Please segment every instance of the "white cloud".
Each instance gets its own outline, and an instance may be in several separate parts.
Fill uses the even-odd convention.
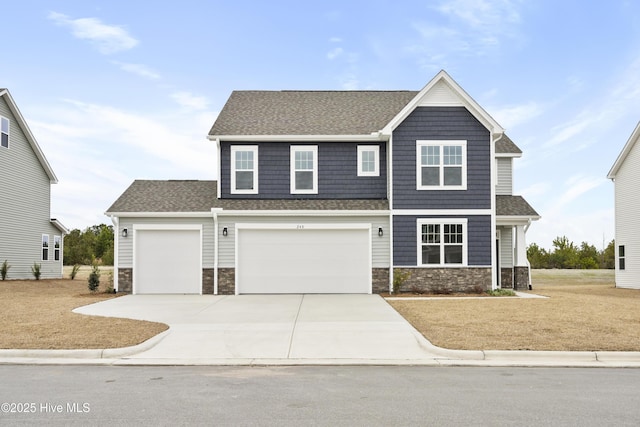
[[[524,104],[500,108],[490,108],[487,110],[492,112],[492,116],[503,126],[509,129],[511,129],[525,123],[534,118],[542,114],[544,110],[543,106],[534,101],[529,102]]]
[[[507,25],[520,23],[521,19],[517,7],[521,1],[499,0],[447,0],[440,3],[436,8],[440,12],[469,27],[478,31],[484,35],[485,42],[494,43],[498,35],[504,30]]]
[[[208,106],[208,102],[206,98],[201,96],[195,96],[189,92],[182,91],[171,94],[171,98],[175,100],[179,105],[188,109],[197,110],[205,110]]]
[[[153,80],[157,80],[162,79],[160,75],[146,66],[141,64],[124,63],[116,61],[113,61],[113,64],[119,66],[121,70],[146,78]]]
[[[330,60],[336,59],[338,57],[344,53],[344,52],[343,48],[339,47],[333,49],[327,53],[327,58]]]
[[[83,18],[73,19],[64,14],[51,11],[47,17],[58,25],[70,28],[73,36],[80,39],[87,40],[97,47],[98,51],[104,54],[111,54],[131,49],[138,44],[138,40],[129,35],[127,31],[119,26],[103,24],[98,18]]]

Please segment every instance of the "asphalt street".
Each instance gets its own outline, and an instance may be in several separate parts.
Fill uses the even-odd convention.
[[[637,425],[640,420],[640,369],[586,368],[500,368],[385,366],[308,366],[286,367],[159,366],[139,367],[107,366],[57,366],[1,365],[0,370],[0,425],[297,425],[366,426],[461,425],[557,425],[566,426]]]

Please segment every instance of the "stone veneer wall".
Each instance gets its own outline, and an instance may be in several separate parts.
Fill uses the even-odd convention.
[[[214,294],[214,268],[202,268],[202,294]]]
[[[218,268],[218,295],[235,295],[235,268]]]
[[[132,293],[132,274],[133,268],[119,268],[117,273],[118,275],[118,293]]]
[[[529,290],[529,269],[526,267],[514,267],[514,290]]]
[[[389,268],[372,268],[372,293],[375,294],[385,293],[389,292]]]
[[[468,293],[479,293],[491,289],[491,268],[478,268],[470,267],[468,268],[401,268],[393,269],[403,272],[408,272],[409,276],[400,288],[400,292],[435,293],[453,293],[457,292]]]
[[[513,289],[513,269],[511,268],[502,268],[501,271],[501,282],[500,287],[504,289]]]

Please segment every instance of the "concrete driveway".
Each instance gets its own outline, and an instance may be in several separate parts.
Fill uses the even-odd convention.
[[[143,352],[129,357],[139,363],[211,363],[216,361],[227,363],[241,363],[280,360],[295,362],[326,359],[329,364],[337,361],[414,360],[437,359],[436,355],[428,351],[429,343],[379,295],[253,295],[231,296],[196,295],[129,295],[78,308],[73,311],[84,314],[149,320],[169,324],[170,328],[158,344]]]

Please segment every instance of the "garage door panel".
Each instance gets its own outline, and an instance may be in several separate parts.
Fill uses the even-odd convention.
[[[134,292],[138,294],[151,293],[163,294],[172,293],[177,294],[192,293],[196,294],[201,293],[201,242],[199,230],[137,230],[135,234],[136,241],[134,275]]]
[[[271,229],[265,230],[253,229],[239,230],[238,239],[238,280],[239,293],[370,293],[370,238],[368,229],[304,229],[300,230],[296,229]]]

